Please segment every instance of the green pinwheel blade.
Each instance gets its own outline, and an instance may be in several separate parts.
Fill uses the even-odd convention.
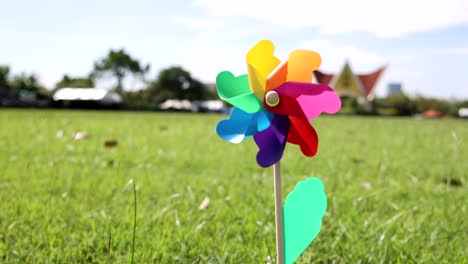
[[[216,81],[216,86],[218,94],[221,99],[238,108],[248,113],[255,113],[264,109],[263,102],[258,99],[249,87],[248,75],[247,74],[236,77],[229,71],[225,71],[218,74]]]

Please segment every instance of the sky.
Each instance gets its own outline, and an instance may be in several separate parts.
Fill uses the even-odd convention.
[[[237,75],[246,73],[245,55],[256,42],[263,39],[271,39],[276,46],[275,55],[282,60],[286,60],[290,51],[297,49],[314,50],[322,56],[321,70],[328,73],[340,72],[346,60],[356,74],[371,72],[383,65],[388,65],[375,90],[377,96],[386,96],[388,83],[396,82],[401,83],[405,92],[411,95],[435,96],[450,99],[468,99],[468,0],[352,0],[287,0],[238,0],[234,1],[216,0],[137,0],[129,1],[107,0],[28,0],[0,0],[0,64],[10,65],[13,74],[24,72],[37,74],[43,84],[51,88],[65,74],[82,77],[91,71],[93,62],[104,56],[109,50],[122,48],[143,62],[151,64],[152,70],[147,78],[155,78],[160,69],[176,65],[186,68],[195,77],[212,84],[220,71],[229,70]],[[129,89],[138,89],[139,83],[127,83]]]

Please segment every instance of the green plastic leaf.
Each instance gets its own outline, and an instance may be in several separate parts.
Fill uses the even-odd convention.
[[[283,210],[284,245],[285,263],[290,264],[294,262],[317,236],[321,228],[322,222],[322,218],[325,213],[327,206],[327,200],[322,181],[318,178],[312,177],[309,179],[299,182],[294,190],[287,196]]]
[[[248,113],[255,113],[259,111],[264,110],[263,102],[259,100],[251,90],[250,91],[248,78],[247,74],[236,77],[229,71],[224,71],[219,73],[216,80],[216,85],[218,94],[221,99],[242,110]]]

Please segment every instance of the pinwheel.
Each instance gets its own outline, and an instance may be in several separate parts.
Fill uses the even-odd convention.
[[[323,112],[333,114],[339,111],[341,107],[340,99],[333,89],[324,84],[312,83],[312,73],[321,65],[321,56],[314,51],[296,50],[290,53],[288,61],[282,62],[274,56],[274,46],[272,42],[267,40],[261,40],[247,53],[247,74],[235,77],[231,72],[225,71],[218,74],[216,81],[217,92],[221,99],[234,106],[229,119],[220,121],[216,129],[219,136],[232,143],[240,143],[252,136],[259,149],[256,159],[258,164],[262,167],[274,166],[276,232],[277,254],[278,263],[292,263],[312,241],[317,235],[321,227],[321,221],[326,209],[326,199],[323,184],[318,178],[310,178],[299,183],[294,191],[287,196],[284,208],[282,208],[280,162],[287,142],[298,145],[304,155],[311,157],[316,155],[318,147],[318,135],[309,120],[316,118]]]
[[[297,50],[291,53],[287,62],[281,63],[273,54],[274,46],[270,41],[262,40],[247,53],[248,75],[243,75],[236,77],[230,72],[222,72],[217,76],[216,85],[220,98],[234,106],[230,119],[221,121],[217,127],[217,132],[220,137],[233,143],[239,143],[252,136],[259,148],[257,159],[258,164],[263,167],[268,167],[278,162],[283,155],[286,142],[299,145],[303,154],[310,157],[314,156],[317,152],[318,144],[318,137],[314,128],[310,125],[309,120],[315,118],[322,112],[333,114],[340,110],[341,102],[336,93],[328,85],[311,83],[312,79],[312,72],[320,66],[321,60],[320,56],[313,51]]]

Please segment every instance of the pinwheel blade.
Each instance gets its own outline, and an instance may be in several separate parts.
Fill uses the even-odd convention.
[[[263,102],[256,97],[249,88],[248,75],[243,75],[236,77],[230,72],[225,71],[218,74],[216,81],[216,86],[218,94],[221,99],[238,108],[248,113],[254,113],[260,111],[264,109]]]
[[[272,42],[268,40],[262,40],[255,45],[247,54],[246,58],[247,62],[249,83],[251,91],[262,101],[265,91],[266,85],[266,81],[269,74],[280,64],[280,60],[274,56],[274,46]]]
[[[322,224],[322,219],[326,211],[327,205],[327,199],[322,181],[318,178],[312,177],[298,183],[293,191],[287,195],[283,209],[284,242],[285,254],[285,264],[292,264],[316,237],[320,231]]]
[[[317,70],[321,63],[321,58],[319,54],[313,51],[301,50],[295,50],[289,54],[288,67],[287,81],[292,82],[298,82],[311,83],[312,79],[313,71]]]
[[[323,112],[333,114],[339,111],[341,107],[341,101],[338,95],[328,85],[322,84],[291,82],[287,82],[273,90],[279,94],[280,101],[278,105],[272,107],[265,104],[267,110],[280,115],[292,116],[309,120],[315,118]]]
[[[299,145],[303,154],[309,157],[312,157],[316,155],[318,147],[318,136],[315,130],[308,120],[291,116],[289,117],[291,125],[288,137],[288,142]]]
[[[282,84],[287,81],[288,73],[288,62],[286,61],[282,63],[272,72],[271,72],[267,79],[266,84],[266,88],[265,93],[278,87]]]
[[[217,134],[222,138],[232,143],[237,144],[259,132],[267,129],[270,125],[274,115],[270,112],[266,111],[261,111],[253,114],[245,112],[240,109],[235,107],[232,112],[229,119],[223,120],[218,123],[216,130]]]
[[[258,133],[254,135],[254,139],[256,143],[259,148],[257,155],[257,162],[260,166],[265,168],[270,166],[274,164],[280,160],[283,154],[288,135],[289,130],[290,126],[290,122],[288,117],[279,115],[275,115],[269,127],[265,130]]]

